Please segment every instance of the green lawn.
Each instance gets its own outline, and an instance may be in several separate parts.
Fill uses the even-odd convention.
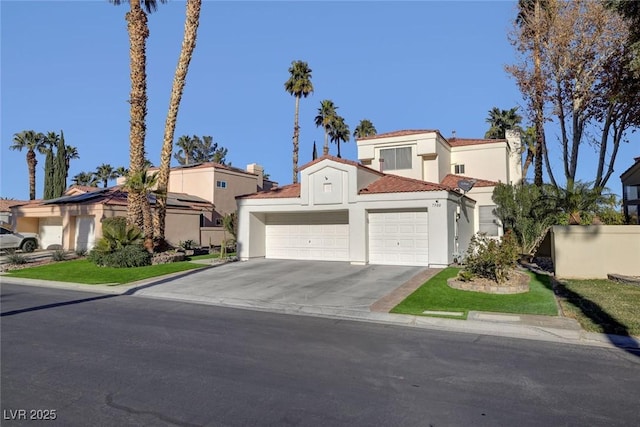
[[[423,315],[424,310],[439,311],[464,312],[464,316],[459,317],[466,319],[469,311],[480,311],[527,314],[549,315],[554,316],[558,314],[555,298],[548,277],[543,275],[536,275],[531,273],[530,291],[522,294],[504,295],[491,294],[453,289],[447,285],[447,279],[456,276],[459,270],[455,268],[447,268],[439,273],[424,284],[393,309],[392,313]]]
[[[91,284],[123,284],[149,278],[203,267],[203,265],[186,262],[180,262],[132,268],[122,268],[100,267],[85,259],[68,261],[56,262],[36,267],[14,270],[7,273],[10,277],[16,277],[47,280]]]
[[[585,330],[593,332],[626,335],[640,336],[640,286],[616,282],[608,280],[562,280],[557,286],[560,303],[566,316],[575,318]]]

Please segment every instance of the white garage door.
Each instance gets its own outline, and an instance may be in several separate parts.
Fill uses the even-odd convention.
[[[58,249],[62,247],[62,232],[63,230],[61,217],[50,218],[40,218],[39,225],[40,247],[43,249]]]
[[[422,211],[370,212],[368,216],[369,226],[369,264],[424,266],[428,266],[428,223],[427,210]]]
[[[95,244],[95,216],[76,216],[75,241],[75,251],[87,251],[93,248]]]
[[[348,212],[344,212],[308,213],[285,213],[269,214],[266,219],[265,241],[266,247],[265,258],[280,259],[319,260],[336,261],[349,261],[349,235]]]

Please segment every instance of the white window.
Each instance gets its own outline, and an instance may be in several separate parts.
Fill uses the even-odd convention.
[[[495,215],[494,211],[497,206],[493,205],[487,206],[479,206],[479,232],[484,233],[488,236],[499,236],[499,231],[500,223],[499,218]]]
[[[219,188],[225,189],[227,186],[227,182],[225,181],[216,181],[216,187]]]
[[[323,188],[323,189],[325,193],[329,193],[332,192],[332,184],[330,183],[324,183]]]
[[[411,147],[399,147],[401,148],[380,149],[380,158],[384,160],[383,166],[383,170],[384,170],[412,169]]]
[[[464,174],[465,172],[465,165],[463,164],[458,164],[454,165],[454,173],[457,174]]]

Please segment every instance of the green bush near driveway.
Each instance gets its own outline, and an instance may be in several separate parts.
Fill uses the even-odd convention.
[[[526,293],[506,295],[490,294],[452,289],[447,284],[447,279],[455,277],[460,269],[450,267],[443,270],[424,284],[391,310],[392,313],[423,315],[423,311],[436,311],[459,312],[465,313],[460,318],[466,319],[469,311],[479,311],[558,316],[556,301],[548,277],[531,273],[530,291]]]
[[[101,267],[86,259],[52,263],[40,266],[18,270],[14,270],[7,273],[8,276],[35,279],[90,284],[124,284],[140,280],[193,269],[201,268],[204,266],[188,262],[181,262],[157,265],[152,265],[140,267],[126,268]]]
[[[640,286],[606,280],[560,280],[556,286],[558,293],[558,298],[565,316],[575,318],[586,331],[622,335],[640,336]]]

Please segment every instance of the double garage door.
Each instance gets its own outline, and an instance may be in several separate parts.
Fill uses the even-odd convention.
[[[342,212],[308,213],[284,213],[270,214],[266,217],[265,236],[265,258],[280,259],[319,260],[336,261],[349,261],[349,234],[348,211]]]
[[[342,212],[308,213],[284,213],[270,214],[266,217],[265,238],[265,258],[338,261],[349,261],[349,230],[348,211]],[[368,213],[368,256],[370,264],[421,266],[428,266],[428,218],[426,209],[418,211],[384,211]],[[367,230],[362,229],[363,237]]]

